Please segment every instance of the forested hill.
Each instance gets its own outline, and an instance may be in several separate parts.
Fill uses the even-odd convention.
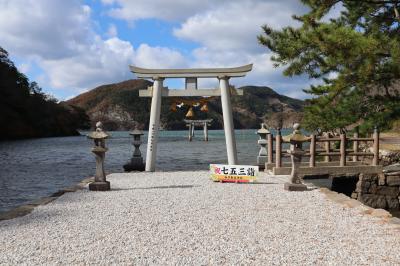
[[[65,103],[57,103],[57,100],[51,98],[44,94],[35,82],[30,83],[28,79],[24,74],[20,73],[8,56],[8,53],[0,47],[0,123],[1,127],[0,136],[0,140],[40,137],[45,137],[75,135],[79,134],[77,128],[83,128],[88,126],[88,118],[84,111],[77,107],[70,106]]]
[[[102,121],[107,130],[128,130],[136,127],[147,129],[149,120],[151,102],[151,98],[142,98],[138,96],[138,91],[144,89],[153,84],[146,80],[136,79],[138,80],[129,80],[119,83],[100,86],[92,90],[82,94],[68,101],[67,103],[81,108],[85,110],[93,123],[97,121]],[[295,99],[281,95],[267,87],[247,86],[240,88],[244,90],[244,96],[232,96],[233,112],[235,127],[239,129],[248,128],[259,128],[261,122],[266,122],[269,126],[274,127],[282,126],[287,127],[291,126],[293,122],[299,121],[301,119],[304,102],[300,100]],[[166,97],[162,99],[161,126],[165,129],[185,129],[186,125],[183,121],[188,110],[189,106],[178,107],[176,112],[171,111],[171,105],[175,99]],[[193,119],[199,119],[212,118],[213,122],[211,127],[214,129],[219,129],[223,128],[222,110],[219,96],[209,101],[208,108],[208,112],[200,112],[201,106],[193,108],[195,115]]]

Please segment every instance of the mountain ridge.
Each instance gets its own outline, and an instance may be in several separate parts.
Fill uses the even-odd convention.
[[[102,121],[106,130],[129,130],[133,128],[147,129],[149,120],[151,103],[151,98],[138,96],[138,91],[145,89],[153,83],[142,79],[131,79],[113,84],[102,85],[66,101],[67,104],[81,108],[86,111],[93,125],[96,121]],[[238,88],[243,90],[244,96],[232,95],[232,105],[235,128],[239,129],[254,128],[259,128],[261,122],[267,123],[271,127],[290,127],[294,122],[298,122],[301,118],[304,105],[304,101],[292,98],[279,94],[269,87],[257,86],[245,86]],[[171,111],[171,106],[177,98],[164,97],[162,100],[161,117],[161,126],[166,129],[173,130],[178,130],[185,129],[186,125],[183,120],[190,106],[185,106],[178,108],[176,112]],[[213,119],[210,129],[222,129],[223,125],[222,110],[219,97],[209,100],[208,105],[208,112],[201,112],[199,107],[192,107],[195,114],[195,119]],[[181,99],[192,100],[195,98],[189,98],[181,97]]]

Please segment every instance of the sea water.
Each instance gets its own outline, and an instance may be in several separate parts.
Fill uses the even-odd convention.
[[[93,141],[83,136],[89,132],[82,132],[82,136],[32,139],[0,142],[0,212],[8,210],[19,205],[27,203],[38,198],[48,196],[60,189],[76,184],[83,179],[94,175],[95,169],[95,157],[90,150],[93,145]],[[193,141],[188,142],[188,131],[161,131],[158,144],[156,171],[177,171],[208,170],[210,163],[227,163],[224,130],[209,130],[209,142],[203,141],[203,130],[196,130]],[[109,150],[106,154],[105,167],[107,173],[123,172],[123,166],[131,157],[133,152],[132,137],[128,132],[109,132],[112,137],[105,142]],[[260,146],[257,145],[258,136],[255,129],[251,130],[235,130],[239,164],[255,165]],[[146,158],[147,131],[142,137],[143,143],[140,148],[144,159]],[[283,131],[283,136],[291,131]]]

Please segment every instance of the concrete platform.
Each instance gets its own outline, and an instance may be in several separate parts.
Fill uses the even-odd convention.
[[[282,187],[288,176],[269,176],[262,172],[258,183],[250,184],[218,183],[212,182],[207,171],[195,172],[168,172],[113,174],[106,177],[112,184],[111,191],[95,192],[85,189],[63,195],[45,205],[38,206],[28,215],[0,222],[0,265],[218,265],[400,265],[400,228],[380,218],[367,215],[361,205],[353,208],[344,207],[340,202],[348,202],[342,196],[338,204],[316,189],[297,193],[286,191]]]
[[[331,162],[316,162],[316,166],[339,166],[339,161],[333,161]],[[271,170],[277,165],[274,163],[266,163],[265,169],[267,170]],[[348,166],[364,165],[362,163],[362,162],[346,162]],[[282,165],[282,167],[291,167],[291,163],[289,162],[283,162]],[[301,164],[302,166],[307,167],[309,166],[309,162],[307,162],[303,161]]]
[[[328,174],[342,174],[365,173],[381,173],[384,167],[380,166],[358,165],[353,166],[327,166],[305,167],[300,167],[298,171],[299,175],[307,175]],[[271,172],[275,175],[289,175],[291,171],[291,167],[282,167],[280,168],[273,168]]]

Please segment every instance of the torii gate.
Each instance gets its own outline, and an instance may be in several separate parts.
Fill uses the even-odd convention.
[[[160,120],[161,102],[162,96],[167,97],[182,97],[217,96],[221,96],[224,126],[228,163],[232,165],[237,164],[237,153],[233,122],[231,100],[231,93],[229,87],[229,78],[234,77],[244,77],[252,68],[252,64],[242,66],[233,68],[176,69],[147,69],[134,66],[130,66],[131,71],[139,78],[150,78],[154,80],[153,86],[145,90],[139,90],[139,97],[152,97],[146,160],[145,171],[155,171],[155,166],[159,127]],[[217,78],[219,81],[220,89],[198,89],[197,84],[197,78]],[[185,78],[185,90],[169,89],[163,86],[163,80],[166,78]],[[237,91],[242,95],[243,91]]]

